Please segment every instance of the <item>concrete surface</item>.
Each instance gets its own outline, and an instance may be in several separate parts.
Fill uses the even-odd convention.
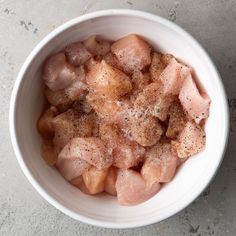
[[[236,180],[236,97],[236,0],[201,0],[197,1],[191,0],[176,1],[168,0],[163,1],[141,0],[85,0],[72,0],[68,1],[58,0],[0,0],[0,96],[1,100],[0,107],[0,235],[127,235],[151,235],[172,236],[193,235],[197,236],[210,235],[236,235],[236,190],[235,186]],[[163,222],[149,226],[130,230],[114,230],[97,228],[76,221],[63,214],[47,203],[33,188],[24,176],[15,158],[10,141],[8,129],[8,110],[11,91],[17,74],[26,57],[37,43],[49,32],[64,22],[79,15],[105,8],[123,8],[140,9],[157,14],[176,22],[192,34],[209,52],[216,64],[223,78],[228,95],[231,114],[231,127],[229,145],[222,165],[216,177],[208,189],[190,206],[180,213]]]

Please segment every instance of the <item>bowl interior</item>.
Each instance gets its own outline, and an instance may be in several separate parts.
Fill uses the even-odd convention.
[[[148,14],[144,15],[135,13],[124,14],[114,13],[95,15],[79,20],[75,20],[59,29],[44,40],[34,53],[35,54],[23,74],[23,78],[18,88],[14,102],[15,107],[14,120],[16,145],[19,149],[18,158],[28,177],[40,193],[52,204],[64,212],[75,218],[89,223],[106,227],[130,227],[148,224],[162,220],[182,209],[197,197],[210,181],[221,161],[227,134],[227,111],[225,107],[225,99],[223,89],[217,73],[205,53],[192,38],[179,28],[163,19]],[[122,207],[117,204],[116,198],[107,195],[93,196],[85,195],[65,181],[58,171],[46,165],[40,156],[40,149],[41,139],[36,130],[36,122],[41,112],[43,101],[41,70],[41,65],[48,55],[61,49],[66,45],[72,42],[82,40],[93,34],[98,34],[110,40],[114,40],[131,33],[135,33],[142,36],[157,50],[174,54],[193,68],[200,82],[211,98],[210,116],[206,124],[206,149],[201,153],[190,158],[179,170],[172,182],[165,185],[159,193],[147,202],[133,207]]]

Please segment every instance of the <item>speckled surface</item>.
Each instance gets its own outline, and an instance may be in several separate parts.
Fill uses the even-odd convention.
[[[236,0],[187,0],[179,1],[167,0],[163,1],[139,0],[72,0],[68,1],[58,0],[0,0],[0,106],[0,235],[123,235],[149,235],[172,236],[193,235],[197,236],[210,235],[236,235],[236,144],[236,18]],[[191,33],[207,50],[215,62],[222,76],[228,96],[231,115],[231,126],[229,143],[223,164],[209,188],[192,204],[180,213],[161,223],[141,228],[125,230],[115,230],[98,228],[75,221],[57,210],[46,202],[33,188],[23,174],[15,158],[10,141],[8,126],[8,110],[11,91],[17,74],[26,57],[37,43],[49,32],[64,22],[77,16],[88,12],[109,8],[123,8],[140,9],[154,13],[174,21]]]

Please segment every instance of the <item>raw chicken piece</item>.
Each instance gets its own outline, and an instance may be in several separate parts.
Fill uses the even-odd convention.
[[[171,181],[176,171],[176,170],[178,163],[178,158],[177,154],[170,144],[166,143],[158,143],[146,152],[146,159],[143,166],[141,170],[141,174],[146,182],[147,186],[152,186],[154,183],[159,182],[167,182]]]
[[[161,84],[162,83],[158,83],[154,82],[145,87],[141,93],[139,93],[139,94],[134,102],[134,106],[139,115],[138,116],[142,115],[143,116],[147,115],[150,116],[150,115],[154,116],[158,118],[162,121],[165,121],[167,117],[168,111],[170,105],[172,100],[173,100],[171,96],[166,96],[163,92],[163,88]]]
[[[80,113],[84,113],[89,114],[91,111],[92,113],[93,108],[90,105],[86,99],[82,100],[79,100],[74,102],[72,106],[72,108]]]
[[[93,114],[89,115],[81,115],[73,109],[70,109],[65,112],[57,116],[53,119],[53,126],[55,131],[54,140],[53,138],[54,145],[60,149],[64,147],[71,139],[78,136],[79,137],[87,137],[92,135],[92,131],[94,127],[95,116]]]
[[[68,97],[70,99],[73,101],[77,100],[81,100],[84,99],[87,93],[87,90],[88,88],[86,84],[86,76],[84,68],[84,66],[81,66],[76,68],[76,79],[69,87],[65,88],[65,93]]]
[[[172,58],[167,66],[163,71],[159,77],[160,81],[162,81],[163,85],[163,92],[166,94],[178,95],[182,86],[184,81],[189,74],[191,74],[191,70],[189,67],[185,66],[177,61],[175,58]]]
[[[134,93],[131,95],[136,97],[139,92],[140,92],[149,84],[150,80],[150,74],[146,72],[147,73],[142,73],[141,71],[137,70],[136,69],[132,75],[132,79],[131,79],[133,87],[132,93]]]
[[[173,60],[174,56],[171,54],[170,54],[166,53],[168,54],[164,54],[161,56],[161,60],[164,64],[166,67],[170,62],[172,58]]]
[[[185,114],[181,105],[178,101],[174,101],[171,105],[169,109],[169,118],[168,127],[166,132],[166,136],[170,138],[176,138],[178,134],[182,131],[187,121],[186,115]]]
[[[93,69],[93,67],[101,62],[100,60],[97,60],[93,57],[89,59],[85,64],[85,68],[87,72],[88,72]]]
[[[72,179],[70,183],[81,190],[83,193],[88,194],[89,194],[89,191],[85,185],[82,174],[81,176],[77,177],[73,179]]]
[[[56,107],[51,106],[51,107],[44,112],[38,121],[37,126],[38,131],[41,135],[42,137],[47,138],[52,138],[54,134],[54,129],[52,123],[53,118],[57,115],[58,115],[58,111],[57,111]]]
[[[133,205],[139,204],[149,199],[155,195],[160,189],[161,185],[158,183],[153,184],[151,187],[146,186],[145,182],[141,175],[137,172],[133,170],[120,170],[118,173],[116,184],[117,195],[118,201],[119,204],[128,206]]]
[[[49,103],[54,106],[57,107],[60,112],[63,112],[67,110],[73,102],[65,92],[65,90],[61,90],[53,91],[50,89],[46,87],[45,90],[45,95]]]
[[[137,143],[128,139],[124,137],[116,125],[112,124],[102,124],[100,127],[100,135],[101,139],[105,141],[108,147],[111,149],[113,157],[113,166],[123,169],[127,169],[131,167],[135,166],[141,161],[142,161],[145,154],[145,149]]]
[[[83,160],[96,167],[99,169],[105,169],[109,167],[112,163],[112,156],[110,156],[107,152],[107,150],[105,144],[101,139],[94,137],[87,137],[85,138],[74,138],[64,147],[60,153],[58,158],[61,159],[71,159],[71,157],[79,158],[79,159]]]
[[[121,123],[122,123],[125,118],[125,114],[129,108],[130,107],[130,103],[128,101],[124,100],[119,100],[121,101],[109,99],[103,96],[96,93],[90,92],[86,97],[88,102],[95,111],[99,117],[103,119],[108,122]]]
[[[85,185],[88,190],[89,193],[91,194],[95,194],[100,193],[104,191],[106,177],[108,173],[108,169],[104,169],[100,170],[93,166],[88,170],[86,171],[82,174]]]
[[[157,118],[148,116],[146,117],[134,118],[131,123],[131,133],[132,139],[141,145],[145,147],[147,146],[151,146],[158,142],[163,132],[161,125],[159,123]]]
[[[210,99],[206,93],[200,93],[191,75],[192,74],[189,74],[184,83],[180,92],[179,97],[181,103],[183,107],[187,112],[190,117],[195,120],[196,123],[200,123],[200,121],[208,117],[209,113]]]
[[[117,167],[121,169],[127,169],[131,167],[135,166],[141,161],[142,161],[145,154],[145,149],[137,143],[128,139],[123,137],[119,137],[116,141],[115,139],[116,144],[116,148],[115,146],[112,153],[113,155],[113,166]]]
[[[108,41],[104,40],[102,40],[98,39],[96,35],[90,37],[84,41],[84,45],[88,51],[89,51],[94,55],[104,56],[105,55],[110,51],[110,43]]]
[[[44,65],[43,72],[43,79],[45,80],[45,84],[53,91],[55,91],[66,88],[67,87],[74,82],[75,78],[76,80],[75,68],[67,62],[64,53],[59,53],[49,57],[46,61]]]
[[[151,62],[151,58],[150,54],[151,50],[150,46],[141,38],[135,34],[131,34],[119,40],[112,44],[111,49],[111,51],[115,54],[123,68],[126,72],[131,73],[136,70],[141,70],[145,67],[149,65]]]
[[[79,42],[74,42],[76,43],[72,43],[65,47],[64,51],[68,61],[73,65],[76,66],[84,64],[87,61],[92,57],[92,54],[87,50],[83,44]]]
[[[124,95],[130,91],[131,91],[132,87],[132,85],[128,76],[121,71],[109,65],[103,60],[103,61],[92,68],[92,69],[87,75],[86,79],[88,84],[91,88],[99,93],[104,95],[113,99],[119,98],[120,96]]]
[[[152,81],[158,81],[160,76],[160,75],[165,68],[166,66],[164,62],[163,62],[161,58],[162,58],[162,54],[155,52],[154,51],[151,64],[149,70],[151,77]]]
[[[56,165],[62,175],[66,180],[70,181],[80,176],[86,171],[90,168],[91,165],[85,161],[81,159],[74,156],[66,157],[66,158],[63,156],[59,154]]]
[[[200,126],[191,121],[190,121],[188,122],[187,122],[184,128],[180,134],[179,135],[177,141],[172,141],[172,143],[175,147],[179,158],[186,158],[194,155],[204,150],[206,141],[205,138],[206,137],[205,132]]]
[[[104,56],[103,59],[106,63],[120,70],[124,70],[123,69],[119,61],[115,55],[112,53],[110,52]]]
[[[117,194],[115,185],[116,183],[118,169],[114,167],[110,167],[108,173],[106,177],[104,191],[110,194],[111,195],[116,196]]]
[[[57,154],[55,150],[54,151],[54,146],[51,140],[43,140],[43,142],[41,148],[41,155],[45,161],[48,165],[53,166],[56,164],[57,158]]]

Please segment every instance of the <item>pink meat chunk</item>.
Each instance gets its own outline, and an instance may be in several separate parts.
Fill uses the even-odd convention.
[[[98,38],[96,35],[92,35],[94,36],[91,36],[83,42],[86,49],[94,55],[103,56],[107,54],[110,50],[110,43],[108,41],[99,39]]]
[[[196,123],[198,123],[209,116],[209,113],[210,99],[206,93],[200,93],[195,82],[194,81],[191,75],[192,74],[189,74],[184,83],[181,90],[179,95],[179,99],[183,107],[187,112],[190,117],[195,120]]]
[[[97,169],[97,168],[93,166],[82,174],[85,185],[88,190],[89,193],[92,194],[97,194],[103,192],[105,187],[105,181],[108,173],[108,169]]]
[[[82,175],[78,177],[77,177],[73,179],[72,179],[70,183],[81,190],[83,193],[88,194],[89,194],[89,191],[85,185]]]
[[[59,150],[65,146],[71,139],[78,136],[79,137],[88,137],[92,135],[92,132],[94,127],[95,121],[94,123],[95,117],[93,114],[86,116],[88,115],[81,115],[73,109],[70,109],[63,113],[62,113],[54,118],[52,122],[54,127],[55,133],[53,140],[54,144]]]
[[[142,161],[145,154],[145,149],[137,143],[123,136],[120,130],[118,130],[117,126],[113,124],[104,124],[100,126],[100,133],[101,139],[105,141],[107,145],[111,150],[113,157],[113,166],[123,169],[127,169],[131,167],[135,166],[141,161]]]
[[[83,160],[74,156],[70,156],[70,158],[64,158],[64,157],[59,155],[58,158],[56,165],[62,175],[66,180],[70,181],[75,178],[81,176],[84,172],[90,168],[90,164]],[[68,150],[67,151],[68,153]]]
[[[143,166],[141,170],[141,173],[143,177],[146,182],[147,186],[151,186],[155,183],[158,182],[162,183],[163,182],[167,182],[171,181],[175,173],[178,163],[178,158],[177,154],[170,144],[166,143],[158,143],[146,152],[146,159]]]
[[[111,50],[116,56],[123,68],[126,72],[131,73],[136,70],[141,70],[145,67],[149,65],[150,65],[151,61],[151,54],[150,56],[151,49],[149,45],[141,38],[135,34],[131,34],[119,40],[112,44],[111,49]]]
[[[123,95],[127,93],[132,90],[132,85],[128,76],[121,71],[109,65],[103,60],[102,62],[93,67],[93,68],[87,75],[86,79],[88,84],[91,88],[99,93],[111,98],[118,98]]]
[[[141,175],[137,172],[133,170],[120,170],[118,173],[117,181],[116,182],[116,186],[118,202],[121,205],[129,206],[134,205],[136,205],[148,200],[149,199],[155,195],[160,189],[161,185],[158,183],[153,184],[151,187],[146,186],[145,182]]]
[[[76,43],[69,44],[69,45],[65,47],[64,51],[68,61],[69,61],[69,63],[75,66],[82,65],[92,57],[92,54],[87,50],[83,44],[79,42],[74,42]]]
[[[168,116],[169,116],[168,127],[166,132],[166,136],[169,138],[176,138],[178,135],[183,129],[187,121],[187,118],[183,109],[179,101],[174,101],[171,105],[169,109]]]
[[[43,79],[45,80],[45,84],[53,91],[55,91],[66,88],[67,87],[71,84],[73,83],[76,78],[75,68],[67,62],[66,63],[66,58],[64,53],[59,53],[49,57],[46,61],[44,65],[43,72]]]
[[[205,146],[206,138],[205,131],[198,125],[191,121],[187,122],[184,128],[180,134],[179,135],[177,141],[172,141],[172,143],[176,149],[179,158],[186,158],[194,155],[204,150]]]
[[[159,78],[162,82],[163,84],[163,92],[166,94],[178,95],[182,86],[183,83],[187,76],[191,73],[191,69],[189,67],[185,66],[177,61],[175,58],[172,58],[166,68],[164,69]]]
[[[71,157],[75,157],[85,161],[91,165],[92,165],[99,169],[104,169],[109,167],[112,163],[112,156],[111,156],[107,153],[107,149],[104,142],[100,139],[95,137],[88,137],[84,138],[73,138],[62,150],[59,155],[58,159],[71,159]]]
[[[163,132],[162,128],[157,118],[149,116],[150,117],[139,117],[132,119],[131,126],[131,133],[132,139],[144,147],[151,146],[158,142]]]
[[[117,69],[121,70],[123,69],[119,61],[113,53],[110,52],[104,56],[103,59],[105,62],[113,67],[117,68]]]
[[[108,173],[106,177],[105,184],[104,188],[105,192],[109,193],[111,195],[116,196],[117,194],[115,185],[116,183],[118,169],[114,167],[110,167]]]
[[[163,88],[161,83],[159,83],[153,82],[145,87],[142,92],[141,91],[134,102],[134,106],[136,111],[139,111],[140,114],[145,115],[151,115],[155,117],[156,117],[162,121],[166,120],[170,104],[173,99],[172,96],[166,96],[163,92]]]

